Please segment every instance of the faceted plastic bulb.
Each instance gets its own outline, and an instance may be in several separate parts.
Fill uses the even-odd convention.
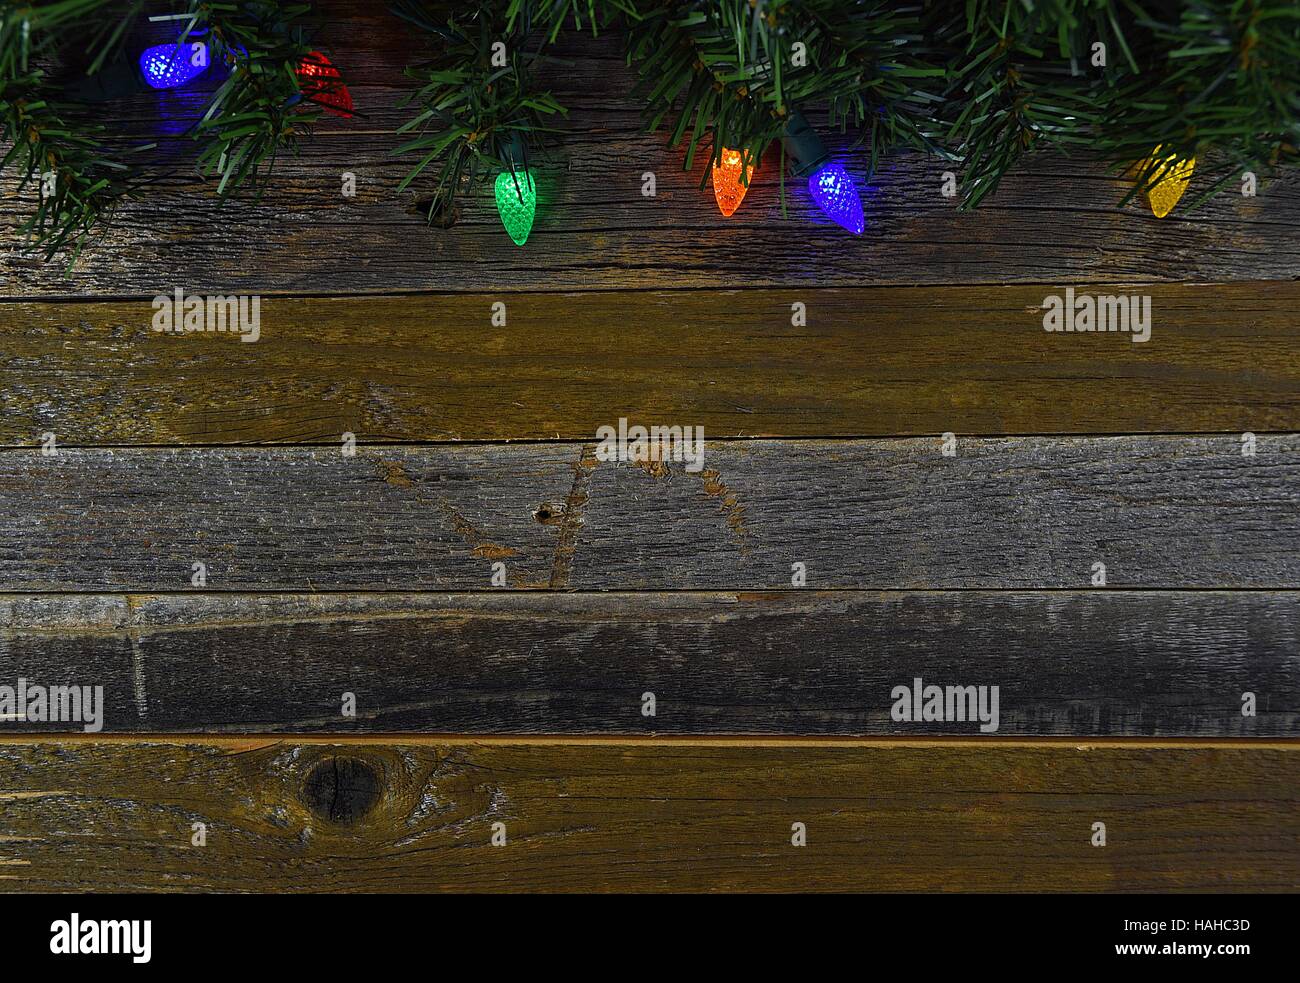
[[[713,187],[718,205],[723,215],[729,217],[735,212],[743,200],[748,189],[748,181],[752,180],[754,168],[751,163],[745,181],[742,181],[742,152],[724,147],[721,154],[721,163],[713,165],[712,170]]]
[[[836,162],[828,162],[809,177],[809,190],[814,200],[823,213],[842,227],[856,235],[860,235],[864,229],[864,215],[861,200],[854,183],[842,165]]]
[[[522,246],[526,243],[533,225],[536,211],[536,188],[534,172],[520,168],[513,173],[508,170],[500,173],[495,181],[495,196],[497,208],[506,231],[517,245]]]
[[[1171,212],[1188,187],[1195,167],[1195,158],[1181,159],[1171,155],[1166,157],[1157,166],[1154,172],[1154,183],[1143,193],[1156,218],[1163,218]],[[1146,170],[1154,160],[1159,160],[1163,146],[1157,146],[1150,157],[1140,165],[1140,172]]]
[[[149,47],[141,54],[139,62],[142,73],[148,85],[156,89],[170,89],[185,85],[204,72],[208,66],[207,47],[201,42],[180,42]]]
[[[314,50],[302,60],[297,69],[297,74],[302,82],[302,91],[307,99],[324,107],[327,111],[339,116],[352,117],[354,105],[347,87],[340,81],[341,73],[324,54]]]

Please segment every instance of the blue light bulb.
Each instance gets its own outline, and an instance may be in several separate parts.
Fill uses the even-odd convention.
[[[204,72],[208,66],[206,46],[200,51],[188,42],[158,45],[147,48],[140,56],[139,63],[146,82],[155,89],[168,89],[183,86]]]
[[[814,200],[823,213],[842,227],[856,235],[860,235],[864,229],[864,215],[860,196],[850,176],[841,164],[832,161],[826,163],[809,177],[809,190]]]

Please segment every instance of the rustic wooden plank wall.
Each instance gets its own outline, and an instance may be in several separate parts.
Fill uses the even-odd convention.
[[[451,228],[432,228],[395,186],[406,165],[391,158],[411,40],[380,7],[327,2],[331,40],[365,118],[326,121],[318,138],[280,166],[263,199],[220,206],[185,166],[184,119],[199,103],[190,91],[120,105],[119,137],[160,139],[158,182],[71,271],[12,252],[0,257],[0,684],[104,685],[103,734],[67,737],[76,725],[0,720],[0,888],[12,890],[192,889],[1293,890],[1300,885],[1297,762],[1300,751],[1300,323],[1300,194],[1293,179],[1157,221],[1094,162],[1032,156],[978,212],[962,213],[938,194],[940,164],[911,154],[887,161],[866,191],[868,233],[854,240],[818,216],[794,186],[782,218],[774,165],[762,167],[740,213],[726,221],[661,135],[643,134],[616,45],[566,40],[571,64],[553,76],[572,131],[541,171],[550,196],[525,250],[509,243],[486,195],[467,200]],[[153,333],[151,296],[174,290],[263,294],[261,339]],[[1152,340],[1043,332],[1042,302],[1065,289],[1152,296]],[[626,416],[635,424],[702,425],[709,440],[701,473],[670,461],[629,467],[595,461],[595,431]],[[999,732],[981,736],[976,722],[892,720],[892,687],[925,682],[1000,687]],[[20,200],[2,188],[0,236],[20,222]],[[189,848],[192,823],[209,825],[209,847]],[[794,821],[808,823],[809,847],[789,846]],[[507,848],[488,846],[493,821],[510,829]],[[1108,846],[1090,845],[1092,822],[1108,823]],[[357,197],[340,196],[342,172],[358,175]]]

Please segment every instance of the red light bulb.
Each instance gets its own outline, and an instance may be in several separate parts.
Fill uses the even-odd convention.
[[[353,102],[346,86],[340,81],[341,74],[322,52],[314,51],[301,60],[297,71],[304,97],[338,116],[349,117],[353,115]]]

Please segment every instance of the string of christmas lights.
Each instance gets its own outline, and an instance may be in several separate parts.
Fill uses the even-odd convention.
[[[709,183],[723,218],[741,209],[768,147],[782,145],[782,199],[787,164],[821,214],[853,236],[865,234],[867,213],[853,175],[875,174],[880,156],[902,150],[933,154],[958,176],[958,208],[976,208],[1026,151],[1089,149],[1131,180],[1132,191],[1162,220],[1181,207],[1195,177],[1198,205],[1244,173],[1266,177],[1299,158],[1300,103],[1275,96],[1300,90],[1300,21],[1290,0],[1205,0],[1153,23],[1119,0],[1096,0],[1068,10],[1056,4],[995,4],[973,0],[960,13],[941,4],[845,4],[837,0],[682,0],[468,0],[449,9],[430,0],[389,0],[390,7],[431,41],[430,59],[407,67],[418,114],[397,131],[413,137],[393,152],[417,155],[399,193],[429,167],[437,174],[428,203],[430,221],[451,225],[457,196],[490,181],[500,221],[511,240],[523,246],[545,215],[545,190],[528,156],[544,152],[564,108],[532,80],[562,29],[618,36],[637,78],[630,95],[643,103],[649,130],[666,124],[688,170],[707,151],[700,187]],[[258,180],[281,152],[292,152],[322,113],[356,114],[342,72],[310,40],[322,25],[314,7],[292,0],[231,4],[184,0],[149,21],[184,25],[174,38],[125,55],[146,3],[108,0],[26,4],[0,23],[0,138],[14,147],[0,164],[27,187],[51,169],[62,176],[53,196],[39,195],[22,229],[48,255],[80,242],[143,184],[140,147],[122,151],[83,107],[140,91],[181,89],[219,72],[190,131],[199,143],[198,171],[219,176],[220,196]],[[831,156],[798,108],[851,137],[846,150]],[[84,61],[60,58],[75,40],[84,50]],[[71,73],[28,67],[67,62]]]
[[[138,61],[141,77],[150,88],[162,90],[184,87],[202,76],[209,66],[208,49],[205,42],[192,39],[193,35],[183,35],[174,42],[147,47],[140,55]],[[298,62],[296,70],[303,98],[321,106],[332,114],[348,118],[354,114],[354,102],[339,70],[321,51],[312,51]]]
[[[810,197],[824,215],[855,236],[864,233],[865,219],[860,195],[844,164],[832,158],[824,143],[800,111],[792,112],[781,140],[795,177],[806,178]],[[537,213],[536,172],[527,166],[526,144],[521,133],[514,133],[506,145],[505,157],[509,166],[498,174],[494,186],[495,201],[503,226],[517,246],[526,245]],[[144,81],[154,89],[180,88],[200,77],[208,69],[207,44],[183,35],[175,43],[150,46],[141,53],[138,64]],[[1151,171],[1150,181],[1142,193],[1157,218],[1168,216],[1189,185],[1196,161],[1171,155],[1160,161],[1161,147],[1154,148],[1151,157],[1137,165],[1137,171]],[[297,69],[304,97],[338,116],[349,117],[355,109],[340,72],[321,51],[313,51],[300,62]],[[724,148],[710,170],[715,199],[724,218],[734,215],[744,199],[756,168],[746,151]]]
[[[422,155],[403,188],[435,160],[443,163],[428,213],[451,217],[458,192],[476,185],[476,172],[493,175],[496,209],[511,240],[522,246],[541,215],[536,172],[510,156],[516,134],[546,132],[539,113],[564,112],[549,94],[537,93],[530,73],[563,26],[577,26],[620,34],[640,80],[633,93],[645,99],[650,130],[672,118],[670,144],[685,144],[684,166],[689,170],[700,148],[710,148],[704,176],[723,218],[733,217],[743,205],[765,151],[779,141],[783,160],[821,214],[853,236],[864,235],[868,217],[848,154],[832,155],[798,107],[813,106],[838,130],[856,129],[859,143],[871,142],[866,174],[875,172],[878,155],[900,148],[937,154],[959,176],[961,208],[978,205],[1026,148],[1096,141],[1098,123],[1133,152],[1109,151],[1111,162],[1126,156],[1138,173],[1134,186],[1158,217],[1168,216],[1190,183],[1194,162],[1185,133],[1132,148],[1134,128],[1125,114],[1142,115],[1105,89],[1110,116],[1096,112],[1099,74],[1061,73],[1060,67],[1088,50],[1097,35],[1118,43],[1119,24],[1106,8],[1066,25],[1059,11],[1034,8],[986,21],[979,3],[964,17],[946,21],[941,9],[882,5],[871,18],[828,0],[768,4],[725,0],[666,5],[626,0],[602,3],[477,0],[445,21],[423,0],[398,0],[398,14],[427,32],[434,48],[432,59],[407,70],[426,85],[411,98],[423,111],[401,129],[420,133],[398,151]],[[1158,67],[1164,50],[1154,45],[1142,58]],[[1224,23],[1237,16],[1229,11],[1215,13]],[[1148,133],[1162,128],[1160,119],[1150,121]]]

